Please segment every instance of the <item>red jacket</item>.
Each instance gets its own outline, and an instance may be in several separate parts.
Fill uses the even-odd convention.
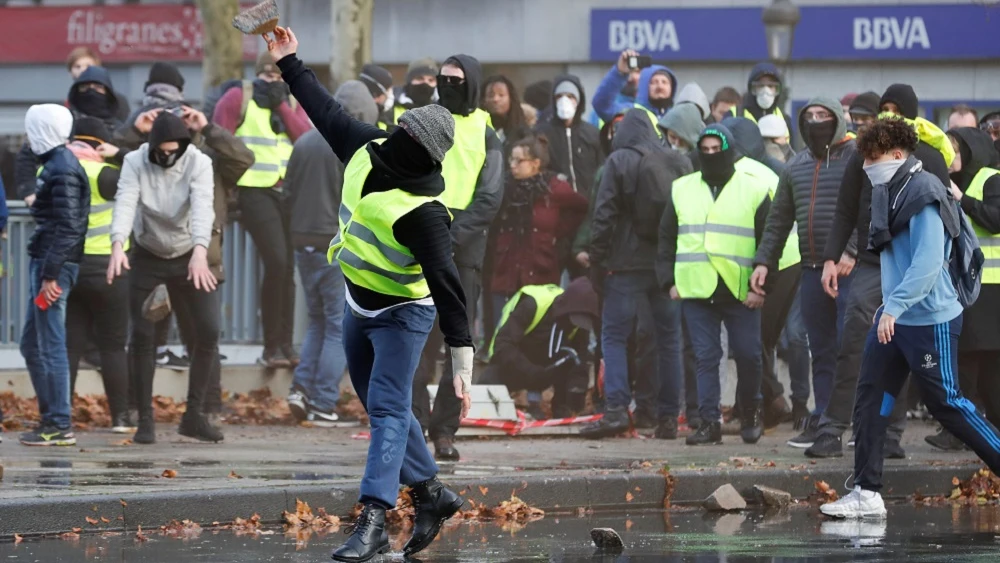
[[[494,229],[492,293],[511,295],[526,285],[559,283],[564,264],[562,252],[572,241],[587,212],[588,200],[577,192],[560,176],[553,176],[549,182],[549,194],[535,199],[531,229],[519,237],[515,228],[504,221],[505,208],[501,208]]]

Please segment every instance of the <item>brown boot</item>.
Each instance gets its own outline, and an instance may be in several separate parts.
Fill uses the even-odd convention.
[[[435,450],[435,459],[442,461],[457,461],[460,459],[460,455],[458,451],[454,446],[454,442],[452,437],[441,436],[434,440]]]

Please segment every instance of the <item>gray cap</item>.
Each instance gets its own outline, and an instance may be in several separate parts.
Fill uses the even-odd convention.
[[[433,160],[441,163],[454,143],[454,136],[455,122],[449,110],[437,104],[432,104],[408,110],[402,114],[398,120],[398,125],[406,131],[421,145],[425,148]]]
[[[579,101],[582,98],[578,87],[571,80],[565,80],[559,83],[558,83],[554,90],[554,96],[558,96],[561,94],[569,94]]]

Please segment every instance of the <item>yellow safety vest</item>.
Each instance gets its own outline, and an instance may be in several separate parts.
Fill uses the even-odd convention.
[[[644,106],[638,103],[634,103],[635,108],[643,110],[648,116],[652,122],[653,128],[659,138],[662,139],[664,134],[659,125],[659,117],[653,112]]]
[[[394,123],[398,123],[400,116],[408,110],[400,105],[395,105],[393,108],[393,119]]]
[[[112,250],[112,244],[110,236],[114,203],[106,200],[101,196],[98,186],[98,178],[102,170],[113,165],[100,162],[81,160],[80,163],[87,175],[90,187],[91,196],[90,211],[88,218],[88,228],[85,241],[84,254],[89,255],[110,255]],[[127,238],[122,249],[128,251],[130,242]]]
[[[774,199],[779,178],[769,167],[748,157],[743,157],[735,163],[735,168],[758,178],[768,187],[771,198]],[[799,239],[796,226],[793,225],[785,244],[778,266],[780,271],[800,263],[801,259],[799,248]]]
[[[468,116],[453,115],[455,121],[454,144],[446,154],[442,164],[442,173],[445,183],[445,190],[441,195],[441,201],[450,209],[465,210],[473,200],[478,179],[486,159],[486,127],[492,127],[490,115],[482,109],[477,109]]]
[[[565,291],[555,283],[545,285],[530,285],[522,288],[512,296],[503,308],[498,325],[490,344],[488,352],[491,358],[493,354],[496,336],[509,319],[523,295],[527,295],[536,301],[536,309],[532,321],[525,330],[524,335],[531,333],[538,325],[551,307],[555,299]]]
[[[712,197],[711,189],[703,180],[700,172],[684,176],[673,183],[672,198],[678,222],[678,232],[675,269],[675,284],[681,297],[687,299],[708,299],[715,293],[720,277],[735,298],[743,302],[747,298],[756,248],[754,222],[756,211],[769,193],[768,187],[750,174],[737,170],[716,199]]]
[[[288,161],[292,152],[293,144],[286,133],[276,134],[271,127],[271,111],[263,109],[251,98],[243,123],[235,130],[235,135],[254,153],[255,161],[239,180],[237,184],[244,187],[271,188],[285,177]]]
[[[971,223],[978,238],[985,260],[982,273],[982,284],[1000,284],[1000,234],[993,234],[983,228],[970,218]],[[982,202],[984,186],[988,179],[996,175],[1000,175],[1000,170],[984,167],[976,175],[964,194],[964,197],[970,197]]]
[[[912,120],[896,114],[888,112],[883,112],[878,115],[879,119],[886,119],[891,118],[902,119],[913,127],[919,139],[937,150],[941,153],[944,159],[946,166],[950,167],[955,157],[955,152],[950,140],[945,133],[938,126],[920,116]]]
[[[754,116],[748,109],[744,108],[743,111],[743,117],[748,119],[757,124],[757,120]],[[780,108],[775,108],[773,115],[775,115],[783,119],[784,119],[784,115]],[[731,106],[729,112],[734,117],[738,115],[736,106]]]
[[[857,134],[856,133],[852,131],[848,131],[846,134],[846,138],[849,139],[855,139],[857,138]]]
[[[335,258],[339,261],[345,277],[358,286],[386,295],[416,300],[431,295],[421,267],[408,248],[394,238],[393,226],[397,220],[418,207],[432,201],[441,201],[438,197],[418,196],[400,189],[394,189],[362,195],[364,183],[372,168],[371,159],[366,146],[356,152],[345,168],[342,199],[339,215],[339,231],[329,248],[327,256],[330,263]],[[379,139],[372,142],[380,145],[385,139]]]

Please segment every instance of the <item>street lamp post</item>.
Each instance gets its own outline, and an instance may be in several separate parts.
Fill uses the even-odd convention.
[[[763,11],[762,18],[764,24],[769,58],[775,63],[786,63],[791,57],[794,30],[801,18],[799,8],[789,0],[773,0],[771,4]]]

